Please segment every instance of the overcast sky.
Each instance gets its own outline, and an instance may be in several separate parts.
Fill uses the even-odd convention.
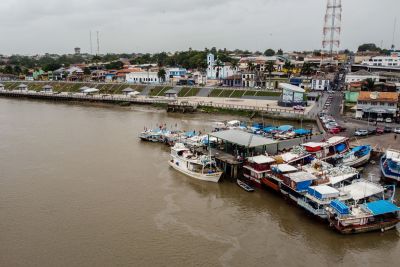
[[[309,50],[321,48],[323,20],[327,0],[0,0],[0,54],[72,53],[75,46],[81,47],[82,52],[90,52],[89,31],[92,30],[93,50],[95,50],[96,31],[100,31],[100,52],[152,52],[185,50],[189,48],[200,49],[215,47],[233,49],[237,48],[263,51],[268,48],[290,50]],[[367,42],[374,42],[379,45],[383,42],[383,47],[389,47],[392,39],[394,20],[400,9],[400,0],[342,0],[343,9],[342,23],[341,48],[356,49],[359,44]],[[397,19],[396,47],[400,49],[400,15]]]

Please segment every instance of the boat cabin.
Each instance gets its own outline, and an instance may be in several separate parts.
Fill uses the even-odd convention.
[[[271,169],[271,164],[273,164],[276,162],[274,158],[268,156],[262,155],[258,155],[260,156],[256,156],[247,158],[244,164],[243,169],[243,176],[250,180],[254,182],[256,186],[261,186],[261,179],[266,177],[266,173]]]
[[[312,154],[315,158],[320,159],[327,159],[339,154],[345,153],[349,150],[349,146],[348,139],[347,137],[335,136],[330,138],[326,141],[324,142],[310,142],[302,144],[302,145],[306,150],[308,152]]]

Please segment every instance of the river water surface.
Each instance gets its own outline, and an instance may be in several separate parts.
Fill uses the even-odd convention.
[[[397,266],[400,257],[399,230],[350,236],[342,236],[330,230],[328,226],[309,217],[300,209],[290,205],[271,192],[259,191],[251,194],[245,192],[234,184],[226,181],[216,184],[194,181],[168,167],[168,148],[158,144],[140,142],[136,135],[145,127],[154,127],[160,122],[186,129],[206,130],[211,120],[216,120],[215,116],[167,114],[163,111],[140,109],[135,110],[6,99],[0,99],[0,266],[248,266],[337,266]]]

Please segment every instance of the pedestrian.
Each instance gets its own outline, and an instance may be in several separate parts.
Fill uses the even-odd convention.
[[[397,138],[397,134],[395,134],[394,137],[395,141]]]

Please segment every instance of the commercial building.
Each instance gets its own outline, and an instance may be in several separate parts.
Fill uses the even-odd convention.
[[[386,119],[386,118],[397,119],[398,113],[399,93],[395,92],[376,92],[360,91],[357,101],[356,118],[360,118],[373,119],[381,118]]]
[[[160,80],[157,72],[151,72],[143,71],[141,72],[135,72],[127,73],[126,76],[126,82],[131,83],[136,83],[155,84],[159,84],[160,82]]]
[[[278,102],[278,105],[281,106],[289,107],[297,105],[302,105],[302,106],[306,105],[305,96],[305,90],[297,86],[292,85],[287,83],[280,83],[279,87],[282,88],[282,94],[281,98]]]
[[[345,81],[345,82],[347,85],[354,82],[358,82],[363,81],[367,79],[371,79],[376,82],[378,82],[380,78],[379,74],[366,71],[367,70],[358,70],[358,71],[346,74]]]
[[[394,67],[399,67],[400,69],[400,57],[399,52],[392,52],[390,56],[378,56],[372,57],[368,60],[361,61],[363,65],[371,66],[375,66]]]

